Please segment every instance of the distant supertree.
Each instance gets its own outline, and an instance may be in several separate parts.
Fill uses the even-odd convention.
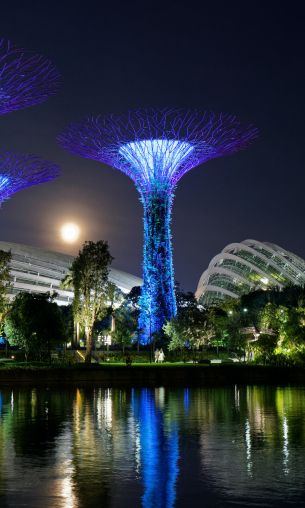
[[[193,168],[211,159],[231,154],[245,148],[257,135],[257,130],[251,126],[243,126],[234,116],[195,111],[166,109],[148,109],[131,112],[121,116],[110,115],[102,117],[90,118],[78,124],[71,124],[59,137],[60,144],[69,151],[84,157],[94,159],[119,169],[133,180],[140,194],[140,199],[144,207],[144,241],[143,282],[140,311],[139,326],[142,330],[142,343],[149,343],[152,339],[152,334],[160,331],[165,321],[176,314],[170,226],[171,222],[171,211],[176,185],[183,175]]]
[[[0,116],[4,114],[38,104],[44,101],[51,95],[57,92],[59,82],[59,74],[56,68],[48,59],[25,50],[17,48],[8,41],[0,38]]]
[[[50,162],[46,161],[35,155],[29,154],[20,154],[8,152],[0,152],[0,207],[2,202],[8,199],[15,193],[28,187],[47,182],[56,178],[59,174],[59,166]]]

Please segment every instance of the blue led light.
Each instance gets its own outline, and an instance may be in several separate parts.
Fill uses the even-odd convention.
[[[28,187],[46,182],[52,180],[59,175],[59,167],[55,164],[49,162],[42,159],[38,156],[31,154],[22,154],[0,151],[0,204],[11,197],[15,193]]]
[[[245,148],[257,137],[258,131],[251,126],[244,126],[232,115],[177,109],[163,108],[165,109],[146,109],[128,112],[122,115],[111,115],[92,117],[76,124],[71,124],[58,138],[61,145],[69,151],[80,156],[93,159],[116,168],[133,180],[139,193],[144,209],[143,283],[140,301],[140,315],[138,325],[141,343],[148,344],[152,342],[154,336],[162,331],[164,323],[176,315],[176,301],[174,291],[174,276],[171,240],[171,214],[174,194],[178,181],[191,169],[212,159],[231,154]]]
[[[10,181],[8,177],[6,176],[0,175],[0,192],[6,189],[9,185]]]
[[[192,145],[185,141],[162,139],[153,139],[151,140],[145,140],[128,143],[124,145],[119,149],[119,153],[126,159],[136,171],[140,171],[141,175],[140,179],[143,187],[145,184],[149,186],[155,182],[170,182],[172,178],[184,161],[191,153],[193,149]]]

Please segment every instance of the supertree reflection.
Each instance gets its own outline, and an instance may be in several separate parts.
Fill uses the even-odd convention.
[[[141,391],[133,390],[132,399],[132,408],[133,414],[138,423],[140,438],[140,456],[141,470],[144,487],[144,494],[142,498],[142,504],[144,508],[170,508],[174,506],[175,499],[176,495],[175,490],[176,481],[178,476],[178,460],[179,454],[178,431],[176,424],[171,422],[164,422],[164,415],[156,405],[155,394],[153,390],[143,389]]]

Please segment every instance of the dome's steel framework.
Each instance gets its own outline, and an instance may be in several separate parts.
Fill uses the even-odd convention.
[[[282,288],[288,285],[305,285],[305,261],[296,255],[274,244],[249,239],[241,242],[230,244],[212,259],[208,267],[201,276],[197,287],[196,296],[203,305],[211,305],[219,303],[227,299],[235,299],[255,289],[266,289],[274,287]]]

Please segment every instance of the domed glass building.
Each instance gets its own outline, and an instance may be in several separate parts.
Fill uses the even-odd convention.
[[[55,302],[60,305],[68,305],[72,303],[74,296],[73,291],[61,288],[61,281],[68,273],[74,259],[74,256],[56,252],[52,252],[39,248],[27,245],[0,241],[0,250],[6,251],[10,251],[12,255],[10,266],[11,284],[8,295],[11,300],[21,291],[32,293],[56,293]],[[131,274],[115,269],[111,267],[109,273],[109,280],[115,284],[123,293],[128,293],[133,287],[142,285],[142,279]]]
[[[201,275],[196,292],[197,299],[204,305],[212,305],[228,299],[237,298],[244,294],[257,289],[267,289],[273,287],[283,288],[288,285],[305,285],[305,261],[294,254],[274,244],[266,242],[261,242],[254,240],[245,240],[239,243],[232,243],[225,247],[220,254],[216,255],[211,261],[207,270]]]

